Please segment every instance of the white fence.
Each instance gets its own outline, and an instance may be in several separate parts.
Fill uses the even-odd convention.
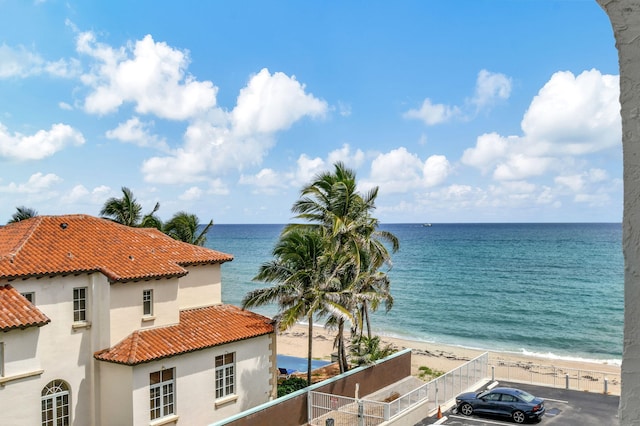
[[[491,375],[492,379],[529,383],[538,385],[615,395],[620,395],[621,387],[621,373],[596,371],[527,363],[492,360],[492,370]]]
[[[315,426],[323,426],[330,424],[337,426],[342,425],[375,426],[401,415],[419,403],[427,402],[427,410],[435,409],[446,401],[454,398],[458,394],[471,388],[476,388],[480,382],[486,381],[488,377],[488,354],[486,353],[455,369],[403,395],[399,395],[391,401],[376,401],[365,398],[359,399],[310,391],[308,395],[309,424]]]

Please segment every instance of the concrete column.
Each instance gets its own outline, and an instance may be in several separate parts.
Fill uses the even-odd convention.
[[[640,343],[640,0],[597,0],[599,4],[606,12],[612,24],[619,57],[620,77],[620,94],[623,146],[624,203],[623,224],[623,246],[625,269],[625,287],[624,334],[622,372],[622,391],[619,409],[619,420],[621,425],[640,425]]]

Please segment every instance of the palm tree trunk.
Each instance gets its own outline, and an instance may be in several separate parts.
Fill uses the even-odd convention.
[[[340,373],[345,373],[348,369],[348,365],[346,355],[344,340],[344,320],[340,318],[338,329],[338,356],[340,371]]]
[[[371,326],[370,319],[366,302],[365,300],[362,305],[363,314],[365,318],[366,321],[367,331],[368,338],[371,339],[372,337]]]
[[[307,372],[307,386],[311,386],[311,375],[312,357],[313,325],[313,317],[311,312],[308,318],[309,325],[308,332],[308,349]]]

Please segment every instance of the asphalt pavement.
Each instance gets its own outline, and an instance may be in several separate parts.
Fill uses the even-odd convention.
[[[518,388],[545,399],[546,412],[541,421],[533,424],[544,426],[593,426],[614,425],[618,424],[618,414],[619,396],[605,395],[596,393],[545,387],[518,383],[500,382],[499,386],[513,387]],[[443,417],[438,424],[453,426],[491,426],[514,425],[513,420],[497,417],[473,415],[468,417],[455,412],[455,408],[442,413]],[[438,420],[435,416],[425,418],[414,426],[423,426],[435,424]]]

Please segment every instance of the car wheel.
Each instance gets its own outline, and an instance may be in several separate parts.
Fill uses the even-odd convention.
[[[473,412],[473,408],[470,404],[466,403],[465,403],[460,406],[460,412],[465,415],[468,416],[470,416]]]
[[[522,423],[525,421],[525,415],[521,410],[520,412],[519,410],[512,413],[512,417],[515,423],[521,424]]]

